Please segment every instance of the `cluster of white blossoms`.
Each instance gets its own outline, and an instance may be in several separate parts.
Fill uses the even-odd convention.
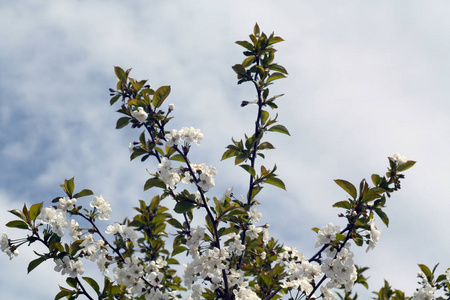
[[[37,220],[45,224],[50,225],[53,232],[57,234],[58,236],[63,237],[64,235],[64,229],[68,228],[69,224],[66,216],[66,212],[59,208],[49,207],[44,207],[39,214],[36,219]]]
[[[91,202],[90,201],[90,206],[96,209],[98,213],[98,218],[101,220],[109,220],[110,216],[110,214],[112,211],[110,204],[107,199],[100,195],[99,197],[95,196],[93,198]]]
[[[147,120],[148,116],[147,112],[145,111],[143,107],[138,107],[137,110],[133,111],[131,115],[132,115],[133,119],[134,118],[141,123],[145,122]]]
[[[436,287],[433,287],[427,282],[419,289],[415,292],[414,292],[412,300],[433,300],[435,299],[435,295]]]
[[[184,127],[180,130],[172,129],[171,131],[165,134],[166,145],[169,147],[172,147],[184,142],[188,144],[195,143],[200,146],[201,140],[204,138],[203,133],[201,133],[200,129],[195,129],[192,127]]]
[[[357,272],[353,260],[353,254],[349,249],[351,243],[347,243],[342,246],[339,252],[333,246],[329,245],[325,251],[327,257],[324,261],[321,267],[321,271],[331,280],[325,285],[327,286],[321,288],[321,291],[326,298],[327,299],[335,299],[329,289],[335,288],[344,285],[347,291],[351,290],[357,278]],[[318,247],[329,244],[336,240],[337,234],[341,232],[341,228],[330,223],[318,230],[318,235],[316,239],[316,247]],[[374,233],[373,238],[373,242],[376,243],[378,236]]]
[[[167,157],[163,157],[160,164],[158,164],[158,170],[160,173],[160,179],[165,183],[167,187],[173,189],[178,182],[180,181],[180,177],[176,169],[172,168],[171,167],[171,162]]]
[[[14,256],[18,256],[19,254],[18,248],[12,247],[10,245],[8,236],[4,233],[2,235],[0,247],[1,251],[7,254],[10,258],[11,260]]]
[[[138,238],[136,232],[133,228],[126,226],[128,225],[115,223],[114,225],[108,225],[106,230],[105,233],[110,234],[118,234],[125,240],[130,240],[132,243],[137,245],[137,240]]]
[[[60,259],[56,259],[55,261],[56,265],[54,269],[55,271],[59,272],[63,275],[67,274],[67,276],[74,278],[84,273],[84,269],[83,264],[81,260],[73,260],[67,255]]]
[[[205,192],[209,190],[210,189],[215,187],[215,183],[214,176],[218,174],[218,172],[215,167],[211,166],[207,166],[207,165],[203,163],[201,164],[195,164],[191,165],[192,168],[195,173],[199,174],[198,177],[198,181],[197,185],[201,187]]]
[[[302,291],[307,295],[311,294],[313,290],[313,286],[311,283],[315,278],[322,275],[321,271],[319,267],[311,263],[305,258],[303,254],[298,252],[296,248],[292,247],[283,246],[284,252],[280,253],[277,258],[276,263],[277,263],[286,267],[288,276],[286,281],[282,285],[283,288],[298,288]]]
[[[406,157],[402,156],[398,153],[397,153],[393,155],[393,159],[396,161],[398,165],[401,165],[407,162],[407,161]]]

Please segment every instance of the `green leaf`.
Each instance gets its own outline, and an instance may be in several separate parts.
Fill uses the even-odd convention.
[[[24,221],[26,221],[26,217],[24,213],[20,210],[19,209],[15,209],[7,211],[17,216],[23,220]]]
[[[312,230],[316,233],[317,233],[321,230],[317,227],[313,227]]]
[[[246,71],[244,67],[240,64],[235,64],[237,65],[232,66],[232,68],[235,72],[237,74],[245,77],[246,75]]]
[[[83,190],[77,193],[72,197],[77,198],[78,198],[91,195],[95,194],[92,192],[94,191],[92,191],[88,189],[83,189]]]
[[[43,202],[34,204],[31,206],[29,211],[30,215],[30,219],[31,221],[35,221],[37,217],[40,213],[43,205]]]
[[[255,60],[255,57],[254,56],[250,56],[248,57],[242,62],[242,66],[245,68],[249,67]]]
[[[290,134],[286,127],[280,124],[276,125],[275,125],[268,129],[268,131],[279,132],[290,136]]]
[[[15,221],[11,221],[6,224],[7,227],[14,228],[25,229],[29,229],[28,224],[21,220],[13,220]]]
[[[253,45],[250,42],[246,41],[236,41],[235,43],[245,48],[250,51],[253,51],[254,49]]]
[[[397,172],[401,172],[406,170],[412,167],[417,162],[415,161],[408,161],[398,166],[397,170],[399,171]]]
[[[112,106],[120,97],[122,95],[118,94],[114,96],[113,96],[110,101],[110,105]]]
[[[271,64],[270,66],[269,64],[269,69],[275,71],[282,72],[280,73],[288,74],[287,70],[282,66],[277,64]]]
[[[70,286],[74,288],[77,288],[78,284],[75,278],[69,277],[66,279],[66,283]]]
[[[352,184],[349,182],[344,180],[336,179],[338,180],[334,180],[337,184],[347,192],[355,199],[356,199],[357,195],[357,191],[353,184]]]
[[[174,227],[179,229],[183,229],[184,228],[182,224],[177,220],[173,218],[171,220],[170,218],[167,222]]]
[[[362,200],[363,202],[367,202],[380,198],[381,196],[380,194],[372,189],[369,190],[369,191],[364,194]]]
[[[130,117],[122,117],[118,119],[116,125],[116,129],[120,129],[128,125],[131,119]]]
[[[274,177],[270,177],[272,178],[265,178],[264,182],[275,186],[283,189],[286,190],[284,182],[278,178]]]
[[[57,300],[67,296],[73,295],[73,294],[77,292],[69,290],[68,289],[64,289],[61,286],[60,289],[62,289],[55,297],[54,300]]]
[[[283,74],[279,72],[275,72],[271,74],[266,81],[266,83],[268,83],[272,81],[284,78],[285,78],[287,77]]]
[[[171,160],[183,162],[185,162],[185,160],[182,155],[178,154],[176,154],[172,156],[171,155],[170,160]]]
[[[97,294],[98,296],[100,293],[100,288],[97,282],[93,279],[89,277],[82,277],[94,290]]]
[[[188,250],[188,248],[184,246],[177,246],[176,248],[175,246],[172,252],[172,256],[174,256],[187,250]]]
[[[269,113],[266,111],[262,110],[261,113],[261,125],[264,125],[269,117]]]
[[[333,207],[343,208],[346,209],[350,209],[352,207],[350,202],[348,201],[340,201],[333,204]]]
[[[153,187],[157,187],[165,189],[166,188],[166,184],[160,179],[156,177],[154,177],[147,180],[144,186],[144,191],[149,189]]]
[[[431,278],[432,277],[432,273],[430,269],[427,266],[423,264],[418,264],[418,265],[421,270],[427,277],[427,278]]]
[[[178,202],[177,202],[174,208],[174,211],[181,214],[181,213],[185,213],[191,210],[195,205],[194,203],[187,201],[180,201]]]
[[[68,180],[67,179],[63,182],[65,183],[59,186],[64,190],[64,191],[67,195],[67,196],[71,198],[74,190],[74,177],[72,177],[72,178]]]
[[[258,147],[258,150],[264,150],[275,149],[275,148],[271,143],[267,142],[265,142],[261,143]]]
[[[386,226],[387,228],[389,224],[389,219],[388,217],[381,209],[377,208],[376,207],[375,211],[380,218]]]
[[[375,174],[374,173],[371,177],[372,181],[376,187],[377,186],[381,183],[381,177],[379,175]]]
[[[121,68],[117,66],[114,67],[114,68],[117,79],[123,82],[124,83],[126,83],[127,79],[127,76],[124,70]]]
[[[285,40],[280,37],[276,36],[273,37],[269,38],[269,43],[267,44],[271,45],[279,42],[281,42]]]
[[[153,96],[152,103],[155,108],[157,108],[161,106],[166,98],[169,96],[171,89],[171,87],[169,86],[162,86],[156,90],[154,95]]]
[[[36,259],[31,261],[29,264],[27,269],[27,273],[29,273],[34,269],[40,264],[46,260],[47,258],[44,256],[42,256]]]
[[[239,151],[238,151],[231,149],[227,149],[223,154],[221,160],[224,160],[235,156],[239,154]]]
[[[256,176],[256,172],[255,172],[254,168],[249,165],[245,164],[239,166],[241,167],[248,172],[248,173],[254,177]]]

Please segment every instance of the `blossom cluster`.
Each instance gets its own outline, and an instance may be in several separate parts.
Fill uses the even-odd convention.
[[[192,127],[183,127],[183,128],[179,130],[173,129],[169,132],[165,134],[166,145],[169,147],[172,147],[184,142],[188,144],[195,143],[200,146],[201,140],[204,138],[203,133],[201,133],[200,129],[195,129]]]

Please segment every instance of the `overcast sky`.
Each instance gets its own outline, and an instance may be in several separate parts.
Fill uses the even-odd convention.
[[[450,266],[449,201],[450,96],[450,34],[449,3],[443,1],[181,1],[106,1],[0,1],[0,89],[0,230],[15,239],[25,233],[3,226],[14,217],[7,210],[42,201],[48,206],[54,197],[62,195],[59,186],[64,180],[75,176],[76,187],[90,189],[110,200],[114,212],[111,223],[130,215],[138,199],[150,200],[154,192],[143,192],[142,187],[154,163],[129,162],[128,143],[138,139],[139,130],[114,130],[118,114],[109,105],[109,88],[116,84],[113,66],[132,68],[131,78],[148,79],[151,86],[172,85],[172,92],[167,102],[175,104],[173,128],[192,126],[201,129],[205,137],[201,146],[192,148],[192,161],[214,165],[219,170],[213,195],[219,196],[232,185],[236,194],[245,194],[248,180],[243,169],[234,167],[232,160],[219,161],[232,136],[241,139],[244,132],[251,133],[256,107],[239,108],[240,101],[255,98],[251,85],[237,85],[231,66],[243,60],[242,49],[233,42],[247,38],[256,21],[266,33],[274,32],[286,41],[277,45],[277,62],[287,68],[290,76],[273,84],[272,94],[285,93],[279,102],[279,121],[290,130],[291,136],[272,134],[267,136],[277,149],[267,153],[266,166],[277,163],[279,176],[286,182],[287,192],[269,186],[258,196],[264,223],[271,224],[271,234],[281,242],[296,247],[307,256],[314,254],[315,235],[310,228],[323,226],[330,222],[344,226],[332,204],[346,198],[346,194],[332,180],[340,178],[359,184],[360,179],[386,172],[387,158],[397,152],[418,163],[406,175],[401,190],[388,201],[386,211],[391,221],[389,228],[376,221],[382,235],[378,246],[368,253],[353,246],[356,264],[372,268],[368,271],[370,291],[381,288],[384,279],[411,296],[416,286],[417,263],[433,265],[441,261],[438,271],[442,273]],[[35,257],[31,248],[21,247],[19,256],[10,261],[5,255],[0,256],[0,299],[52,299],[58,291],[59,275],[53,269],[53,262],[48,261],[27,275],[26,266]]]

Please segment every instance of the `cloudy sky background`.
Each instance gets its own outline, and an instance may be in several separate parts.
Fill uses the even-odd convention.
[[[202,129],[205,138],[201,146],[192,148],[190,160],[215,165],[219,171],[213,194],[219,196],[231,185],[236,194],[244,194],[248,181],[244,171],[233,166],[232,160],[219,161],[231,137],[242,138],[244,132],[251,133],[256,107],[239,108],[240,101],[255,98],[251,85],[238,86],[231,66],[242,61],[242,49],[233,42],[247,38],[256,21],[266,33],[274,32],[286,40],[277,46],[277,62],[287,68],[290,76],[273,84],[271,94],[285,93],[279,102],[279,121],[290,130],[291,136],[272,134],[267,136],[277,149],[267,153],[266,166],[277,163],[279,176],[286,182],[287,192],[268,186],[258,197],[264,217],[262,223],[271,223],[271,234],[287,245],[295,246],[308,257],[315,253],[315,235],[309,228],[323,226],[329,222],[344,225],[331,205],[347,196],[332,180],[339,178],[358,184],[361,179],[385,172],[388,157],[397,152],[419,162],[407,174],[401,190],[389,200],[387,211],[392,223],[388,229],[378,220],[382,238],[373,252],[354,248],[356,264],[370,267],[370,291],[381,288],[384,279],[411,296],[416,286],[417,262],[433,266],[440,261],[439,273],[450,266],[449,176],[450,114],[450,34],[449,3],[442,1],[425,2],[419,1],[246,1],[182,1],[153,3],[149,1],[0,1],[0,89],[0,220],[3,225],[14,218],[7,210],[44,201],[47,206],[54,197],[62,195],[58,184],[75,175],[76,188],[88,188],[110,200],[114,212],[111,222],[130,216],[138,199],[150,200],[154,192],[143,192],[142,187],[148,176],[145,169],[156,167],[151,163],[129,162],[128,143],[138,139],[139,130],[114,130],[118,114],[109,105],[109,88],[115,85],[114,65],[132,69],[131,78],[148,79],[151,86],[172,85],[172,92],[167,102],[176,104],[171,128],[190,126]],[[49,260],[27,275],[26,266],[35,257],[31,248],[21,247],[19,256],[11,261],[4,255],[0,256],[0,299],[52,299],[59,290],[60,278]],[[0,232],[5,232],[12,238],[19,238],[25,233],[2,226]]]

